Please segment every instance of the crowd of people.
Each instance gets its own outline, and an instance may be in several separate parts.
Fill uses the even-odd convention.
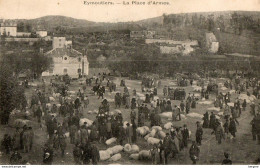
[[[68,144],[67,139],[69,136],[69,144],[74,146],[72,151],[75,164],[97,164],[100,160],[98,145],[115,136],[119,145],[123,145],[127,143],[132,144],[136,144],[139,139],[136,129],[143,126],[162,126],[162,120],[160,114],[164,112],[172,112],[172,125],[170,131],[166,133],[166,136],[160,140],[159,144],[152,146],[150,151],[152,164],[168,164],[168,160],[170,156],[177,157],[177,154],[188,148],[190,141],[189,154],[192,164],[196,164],[199,159],[200,151],[200,146],[203,145],[203,129],[212,129],[212,134],[215,134],[217,142],[220,145],[225,137],[236,138],[237,127],[239,123],[238,119],[246,109],[248,103],[244,99],[242,103],[237,97],[231,106],[231,93],[224,94],[221,92],[216,92],[214,106],[223,110],[223,117],[218,118],[216,114],[207,112],[203,116],[203,123],[196,122],[196,128],[195,139],[191,139],[189,130],[186,124],[181,127],[174,126],[176,121],[182,120],[181,115],[189,114],[191,110],[196,108],[197,101],[200,99],[209,99],[210,92],[202,90],[199,98],[192,93],[186,94],[184,88],[175,93],[183,95],[179,105],[174,105],[172,100],[167,97],[170,93],[169,87],[165,86],[163,89],[163,97],[159,98],[155,86],[152,92],[146,92],[144,101],[138,97],[136,89],[130,94],[127,84],[123,79],[120,84],[123,89],[122,94],[119,90],[115,95],[114,100],[116,110],[111,110],[111,103],[104,96],[106,93],[106,88],[111,92],[116,91],[116,84],[104,73],[97,76],[99,77],[86,78],[86,83],[76,92],[69,90],[69,84],[61,85],[53,85],[52,81],[48,87],[44,81],[42,87],[38,87],[33,91],[30,104],[20,107],[22,111],[30,111],[32,116],[38,124],[41,129],[46,130],[48,137],[43,147],[43,158],[42,163],[48,165],[52,164],[56,153],[64,159]],[[10,164],[21,164],[25,162],[22,158],[20,151],[29,152],[32,150],[34,142],[34,130],[32,126],[26,124],[21,128],[17,127],[14,135],[5,134],[2,142],[2,146],[6,154],[12,153],[10,159]],[[90,104],[89,96],[96,96],[102,100],[99,106],[95,120],[91,123],[84,121],[82,124],[81,119],[84,119],[84,115]],[[258,99],[259,97],[259,86],[255,79],[245,82],[246,90],[242,90],[238,85],[239,83],[236,78],[234,81],[227,81],[224,85],[229,88],[239,88],[237,93],[244,92],[251,86]],[[260,139],[259,134],[257,134],[257,122],[260,115],[259,106],[252,103],[250,106],[251,113],[255,118],[251,121],[253,140]],[[131,122],[124,123],[124,119],[120,107],[131,110],[129,118]],[[152,79],[143,80],[142,85],[151,87],[155,84]],[[225,158],[221,164],[232,164],[228,153],[224,153]],[[91,86],[94,94],[88,94],[86,86]],[[193,80],[190,80],[190,85],[193,85]],[[91,80],[95,80],[94,85]],[[187,83],[187,79],[182,82]],[[105,81],[107,85],[102,85]]]

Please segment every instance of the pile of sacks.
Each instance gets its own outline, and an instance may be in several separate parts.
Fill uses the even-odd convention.
[[[109,102],[111,103],[116,101],[113,99],[107,98],[103,98],[105,99]]]
[[[149,134],[147,134],[144,138],[148,143],[148,144],[152,145],[157,144],[161,141],[159,140],[162,139],[166,136],[165,132],[163,132],[161,127],[159,126],[156,126],[152,127],[152,129]]]
[[[201,92],[202,88],[203,87],[198,86],[194,86],[193,84],[192,88],[193,86],[193,91],[197,92]]]
[[[168,120],[172,120],[172,112],[163,112],[165,113],[161,113],[160,116],[163,118],[167,118]],[[184,119],[186,119],[186,116],[183,114],[181,114],[181,118]]]
[[[107,140],[106,140],[105,144],[106,142],[106,145],[110,145],[116,142],[117,138],[113,137],[111,138]]]
[[[93,123],[93,121],[86,118],[81,118],[80,121],[80,126],[83,126],[86,121],[87,123],[87,125],[88,127],[92,125]]]
[[[124,151],[128,153],[133,153],[131,154],[139,152],[139,147],[138,146],[134,144],[135,145],[126,144],[124,147]]]
[[[90,110],[86,113],[90,114],[98,114],[98,109],[97,111],[96,109],[92,111]]]
[[[214,103],[211,101],[207,101],[203,100],[203,101],[198,102],[198,104],[209,105]]]
[[[224,87],[219,88],[222,90],[227,90],[227,88],[223,86]]]
[[[159,115],[163,118],[172,118],[172,112],[164,112],[160,114]]]
[[[206,109],[209,111],[214,111],[219,112],[220,110],[220,108],[215,107],[211,107]]]
[[[150,127],[144,126],[142,127],[138,127],[136,130],[137,134],[141,136],[144,136],[148,134],[150,129],[148,128]]]
[[[196,113],[190,113],[186,115],[189,117],[198,118],[202,119],[203,117],[203,115]]]
[[[37,84],[32,82],[28,82],[29,87],[30,86],[37,87],[38,85]]]
[[[151,159],[151,155],[150,151],[147,150],[143,150],[138,153],[134,154],[132,154],[128,157],[133,160],[150,160]]]
[[[100,160],[104,161],[109,159],[111,161],[119,161],[117,160],[121,159],[121,154],[119,153],[123,150],[123,146],[119,145],[116,145],[116,146],[109,148],[106,150],[100,150],[99,152],[100,156]]]
[[[250,103],[256,100],[256,97],[254,95],[248,96],[245,94],[240,94],[238,98],[243,101],[244,100],[246,100],[247,103]]]
[[[137,92],[136,94],[138,99],[145,101],[145,95],[141,93]]]

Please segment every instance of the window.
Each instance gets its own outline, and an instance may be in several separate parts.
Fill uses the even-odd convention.
[[[67,60],[67,57],[64,57],[64,60]]]

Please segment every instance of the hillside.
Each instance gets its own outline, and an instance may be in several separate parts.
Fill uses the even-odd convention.
[[[225,11],[223,12],[211,12],[189,13],[185,13],[165,15],[153,18],[146,19],[134,22],[121,22],[115,23],[95,22],[63,16],[46,16],[39,18],[28,20],[21,19],[19,20],[10,20],[18,23],[18,24],[22,23],[31,25],[32,30],[44,29],[50,32],[55,32],[56,35],[63,35],[65,34],[69,36],[80,35],[84,34],[87,38],[86,34],[94,32],[107,32],[107,31],[119,33],[124,33],[133,30],[143,30],[147,29],[151,30],[155,30],[157,34],[176,40],[194,39],[199,41],[202,47],[205,43],[204,36],[206,32],[215,32],[216,36],[220,43],[221,52],[229,53],[238,52],[244,54],[260,55],[259,47],[260,35],[260,12],[252,11]],[[101,40],[103,40],[101,34],[100,36]]]

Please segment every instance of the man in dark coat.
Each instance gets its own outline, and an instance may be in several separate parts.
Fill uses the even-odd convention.
[[[164,146],[162,141],[161,139],[158,145],[158,147],[160,151],[159,152],[160,160],[160,164],[164,164],[163,156]]]
[[[201,144],[203,132],[203,130],[200,124],[200,122],[197,122],[196,138],[196,142],[200,147]]]
[[[123,145],[123,140],[124,140],[126,135],[125,130],[122,125],[123,124],[119,124],[119,127],[118,138],[120,145]]]
[[[47,144],[45,144],[43,158],[43,164],[46,165],[52,165],[53,159],[53,149]]]
[[[77,126],[74,124],[70,126],[70,135],[69,133],[70,137],[70,143],[73,144],[75,143],[75,138],[77,131]]]
[[[36,111],[36,116],[39,124],[40,122],[41,124],[42,111],[39,105]]]
[[[99,151],[96,145],[94,144],[92,144],[91,147],[91,157],[92,163],[93,165],[97,165],[100,160],[100,156]]]
[[[49,139],[52,139],[54,134],[55,127],[54,116],[52,116],[52,119],[48,122],[47,123],[47,130],[49,137]]]
[[[185,106],[185,105],[183,101],[181,101],[180,106],[181,111],[183,114]]]
[[[10,160],[10,164],[13,165],[17,165],[21,164],[22,157],[18,151],[19,150],[15,149],[13,154],[11,155]]]
[[[168,157],[171,152],[172,152],[171,149],[172,143],[174,143],[169,134],[170,133],[166,133],[166,136],[163,141],[164,154],[165,158],[165,163],[167,166],[168,162]]]
[[[82,151],[81,148],[80,148],[78,143],[76,143],[73,149],[73,155],[75,164],[77,165],[81,164]]]
[[[213,112],[211,112],[209,126],[210,128],[214,129],[215,125],[216,118]]]
[[[2,140],[1,146],[5,149],[5,153],[8,154],[9,154],[12,147],[12,141],[10,135],[6,134],[4,136],[3,142]]]
[[[137,126],[135,122],[131,122],[132,124],[133,133],[132,142],[135,143],[136,143],[137,137],[137,133],[136,132]]]
[[[91,157],[91,147],[90,143],[86,143],[83,148],[83,153],[82,158],[83,156],[83,164],[86,165],[84,164],[89,164]]]
[[[237,132],[236,125],[236,123],[234,119],[232,118],[230,118],[229,131],[233,137],[236,137],[235,133]]]
[[[63,158],[65,154],[65,150],[67,145],[65,135],[63,135],[59,137],[59,144],[61,151],[61,155]]]
[[[187,126],[188,125],[184,124],[184,129],[182,130],[182,134],[184,147],[187,147],[188,145],[189,133],[189,129],[188,131]]]
[[[203,123],[202,127],[204,128],[208,128],[209,126],[209,115],[207,111],[203,116]]]
[[[199,156],[200,150],[198,146],[197,146],[195,141],[192,141],[192,144],[189,151],[190,157],[194,165],[195,164],[196,164],[197,161]]]
[[[188,101],[186,101],[186,114],[188,114],[190,110],[190,102]]]
[[[27,129],[27,127],[28,126],[24,125],[22,131],[20,133],[20,149],[24,150],[22,149],[24,149],[24,144],[23,139],[24,141],[23,136],[24,134]]]
[[[222,165],[232,165],[232,162],[229,158],[229,154],[225,152],[224,153],[225,158],[222,162]]]

